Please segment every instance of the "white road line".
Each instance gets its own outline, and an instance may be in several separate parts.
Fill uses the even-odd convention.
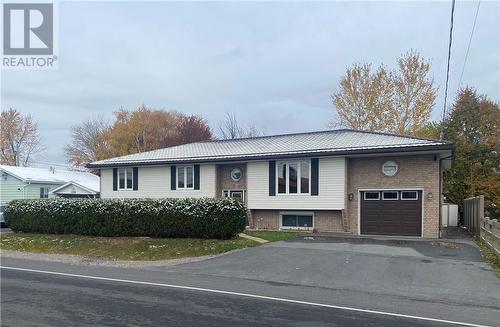
[[[32,269],[4,266],[0,266],[0,269],[19,271],[38,273],[52,275],[98,280],[134,284],[171,288],[189,290],[213,293],[260,299],[282,302],[321,307],[366,313],[397,317],[450,324],[475,327],[488,327],[490,326],[462,322],[439,319],[417,316],[387,312],[363,309],[319,303],[289,299],[251,294],[219,290],[195,287],[169,284],[141,281],[131,280],[94,276],[66,273]]]

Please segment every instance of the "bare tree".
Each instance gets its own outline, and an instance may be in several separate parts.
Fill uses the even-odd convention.
[[[30,166],[33,155],[43,150],[40,137],[38,131],[38,125],[29,114],[23,116],[21,113],[11,108],[7,111],[2,111],[0,119],[0,162],[3,164],[17,166]]]
[[[109,128],[108,122],[101,116],[87,120],[80,125],[71,127],[72,137],[72,143],[65,146],[65,151],[67,158],[67,162],[76,167],[80,167],[86,163],[106,158],[107,156],[107,140],[104,134]]]
[[[254,137],[264,134],[258,130],[254,124],[250,125],[246,127],[240,125],[235,114],[227,112],[223,121],[219,125],[219,133],[221,139],[232,139],[250,137]]]
[[[429,120],[431,111],[435,101],[437,90],[434,86],[433,79],[429,77],[430,63],[421,57],[418,52],[411,50],[398,59],[398,68],[390,72],[382,65],[373,73],[371,69],[371,64],[356,64],[347,69],[346,75],[341,78],[338,91],[332,95],[332,102],[336,109],[339,120],[334,124],[351,128],[375,131],[385,131],[403,134],[415,134],[426,125]]]

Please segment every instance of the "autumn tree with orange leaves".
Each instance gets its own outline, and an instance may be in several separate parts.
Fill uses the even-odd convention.
[[[72,128],[72,142],[66,146],[65,150],[68,162],[74,166],[81,166],[89,162],[119,156],[158,149],[172,146],[211,139],[212,133],[206,121],[201,117],[194,115],[188,115],[175,111],[169,111],[153,109],[142,106],[135,110],[120,109],[115,114],[115,122],[109,126],[99,118],[88,121]]]
[[[389,70],[381,64],[374,72],[370,63],[356,64],[347,69],[345,76],[341,78],[338,89],[331,98],[339,119],[331,125],[365,130],[390,132],[401,134],[413,135],[428,123],[436,97],[436,88],[432,79],[429,75],[430,69],[430,63],[421,57],[417,51],[409,51],[397,59],[397,69]]]

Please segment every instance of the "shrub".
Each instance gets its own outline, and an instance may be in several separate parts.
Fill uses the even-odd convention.
[[[72,234],[98,236],[131,236],[214,238],[227,239],[235,236],[245,228],[246,216],[246,209],[242,203],[229,198],[217,199],[208,198],[198,199],[188,198],[186,199],[61,199],[13,200],[6,209],[4,215],[8,225],[14,232],[24,232],[48,234]]]

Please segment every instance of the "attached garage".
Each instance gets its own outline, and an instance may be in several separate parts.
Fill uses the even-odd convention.
[[[422,190],[366,190],[360,192],[360,234],[385,235],[412,236],[422,236]]]

